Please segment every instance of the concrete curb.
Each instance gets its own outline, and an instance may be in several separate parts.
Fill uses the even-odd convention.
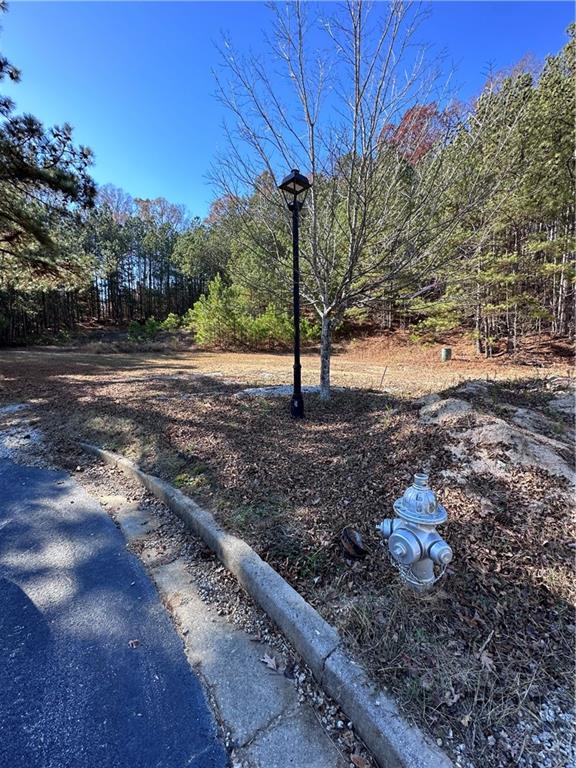
[[[128,475],[139,482],[177,514],[213,551],[244,588],[277,625],[311,669],[318,682],[338,704],[354,724],[355,728],[382,768],[453,768],[453,764],[424,733],[404,720],[392,698],[373,686],[366,674],[343,649],[340,635],[293,588],[244,541],[222,530],[211,514],[168,483],[144,472],[126,458],[86,443],[81,443],[82,448],[108,464],[119,467]]]

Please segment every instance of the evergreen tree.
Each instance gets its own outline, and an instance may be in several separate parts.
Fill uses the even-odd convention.
[[[74,249],[69,248],[71,238],[62,235],[72,223],[73,214],[80,209],[88,207],[93,203],[95,188],[88,171],[92,158],[90,150],[85,147],[77,147],[73,144],[71,127],[67,124],[47,129],[32,115],[14,115],[14,104],[5,96],[0,95],[0,285],[9,286],[31,287],[34,279],[51,277],[60,279],[68,273],[77,273],[80,265],[80,254]],[[17,82],[21,74],[0,54],[0,81],[7,79]],[[0,12],[6,11],[6,3],[0,0]]]

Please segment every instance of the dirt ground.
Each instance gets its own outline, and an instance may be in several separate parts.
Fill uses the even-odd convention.
[[[516,766],[523,768],[567,768],[573,766],[572,719],[573,642],[574,630],[572,495],[567,479],[572,437],[570,415],[554,406],[566,402],[572,370],[566,357],[526,356],[512,365],[505,357],[487,362],[476,357],[468,341],[453,340],[453,360],[440,364],[438,347],[421,348],[400,337],[357,341],[337,351],[333,360],[333,384],[346,387],[325,404],[315,396],[306,397],[307,417],[302,423],[290,420],[286,400],[235,396],[241,388],[290,382],[291,355],[205,352],[118,355],[46,349],[0,351],[0,403],[28,402],[34,405],[30,428],[45,434],[57,464],[73,468],[86,462],[77,443],[81,438],[130,456],[209,506],[224,526],[244,537],[338,628],[378,682],[393,692],[409,716],[426,729],[459,765]],[[429,470],[431,481],[450,517],[442,532],[455,550],[455,559],[444,581],[428,596],[420,597],[401,585],[397,571],[390,565],[375,529],[419,469]],[[362,560],[348,560],[339,540],[343,526],[351,526],[361,534],[369,554]],[[436,392],[469,408],[465,415],[422,414],[434,404],[416,398]],[[303,383],[317,384],[318,358],[312,352],[303,356]],[[478,438],[490,432],[504,437],[484,446]],[[467,389],[466,381],[481,382]]]
[[[486,360],[476,354],[469,338],[457,335],[445,341],[452,348],[452,361],[440,363],[441,344],[425,345],[413,343],[405,332],[361,338],[335,345],[332,358],[332,385],[395,392],[401,394],[423,394],[448,388],[468,379],[482,378],[492,380],[513,379],[573,374],[573,349],[564,342],[551,343],[548,339],[528,345],[514,358],[501,356]],[[87,346],[88,354],[79,349],[66,355],[81,364],[94,364],[93,353],[97,353],[102,365],[125,370],[147,366],[151,369],[191,371],[249,386],[290,383],[292,375],[292,357],[290,353],[230,352],[195,350],[191,352],[176,348],[168,354],[108,354],[115,344],[92,344]],[[302,354],[302,379],[304,385],[317,385],[319,376],[319,356],[315,349]],[[41,359],[45,351],[31,349],[21,352],[28,359]]]

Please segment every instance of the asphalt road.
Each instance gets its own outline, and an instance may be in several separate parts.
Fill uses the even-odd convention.
[[[200,684],[187,663],[181,643],[153,587],[136,558],[126,550],[123,539],[106,513],[66,473],[22,466],[2,459],[0,468],[0,768],[224,768],[228,762]]]

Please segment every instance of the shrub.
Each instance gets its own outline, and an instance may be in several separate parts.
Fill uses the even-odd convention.
[[[170,313],[160,324],[162,330],[172,331],[176,330],[180,327],[181,323],[181,318],[174,313]]]
[[[182,322],[184,326],[194,331],[197,344],[202,345],[217,345],[225,347],[271,348],[276,346],[285,347],[292,343],[293,335],[292,318],[288,312],[271,303],[259,315],[249,310],[249,299],[238,286],[232,285],[226,286],[219,275],[208,285],[208,293],[200,298],[183,318]],[[305,318],[301,318],[301,335],[303,342],[318,339],[320,332],[319,325]]]
[[[146,320],[144,327],[145,335],[145,339],[154,339],[161,327],[161,323],[152,316]]]
[[[153,340],[161,328],[161,323],[152,316],[147,319],[144,324],[134,320],[130,322],[128,330],[128,336],[130,340],[136,341]]]
[[[306,317],[302,317],[300,323],[301,340],[308,342],[317,341],[320,339],[321,331],[321,327],[319,323],[311,321]]]
[[[129,325],[128,330],[128,338],[132,340],[137,340],[141,338],[142,330],[142,324],[135,320],[132,320]]]
[[[189,308],[186,312],[181,318],[181,327],[191,331],[195,330],[194,329],[194,315],[193,308]]]
[[[248,330],[248,335],[250,346],[260,346],[266,343],[270,346],[276,344],[283,345],[287,345],[291,342],[293,334],[292,325],[292,321],[287,312],[279,309],[273,304],[269,304],[263,313],[251,319]]]
[[[186,324],[195,334],[197,343],[201,345],[220,344],[228,344],[235,338],[239,323],[239,315],[237,298],[235,289],[231,286],[225,286],[219,274],[209,283],[208,293],[202,296],[186,314],[185,319]]]

